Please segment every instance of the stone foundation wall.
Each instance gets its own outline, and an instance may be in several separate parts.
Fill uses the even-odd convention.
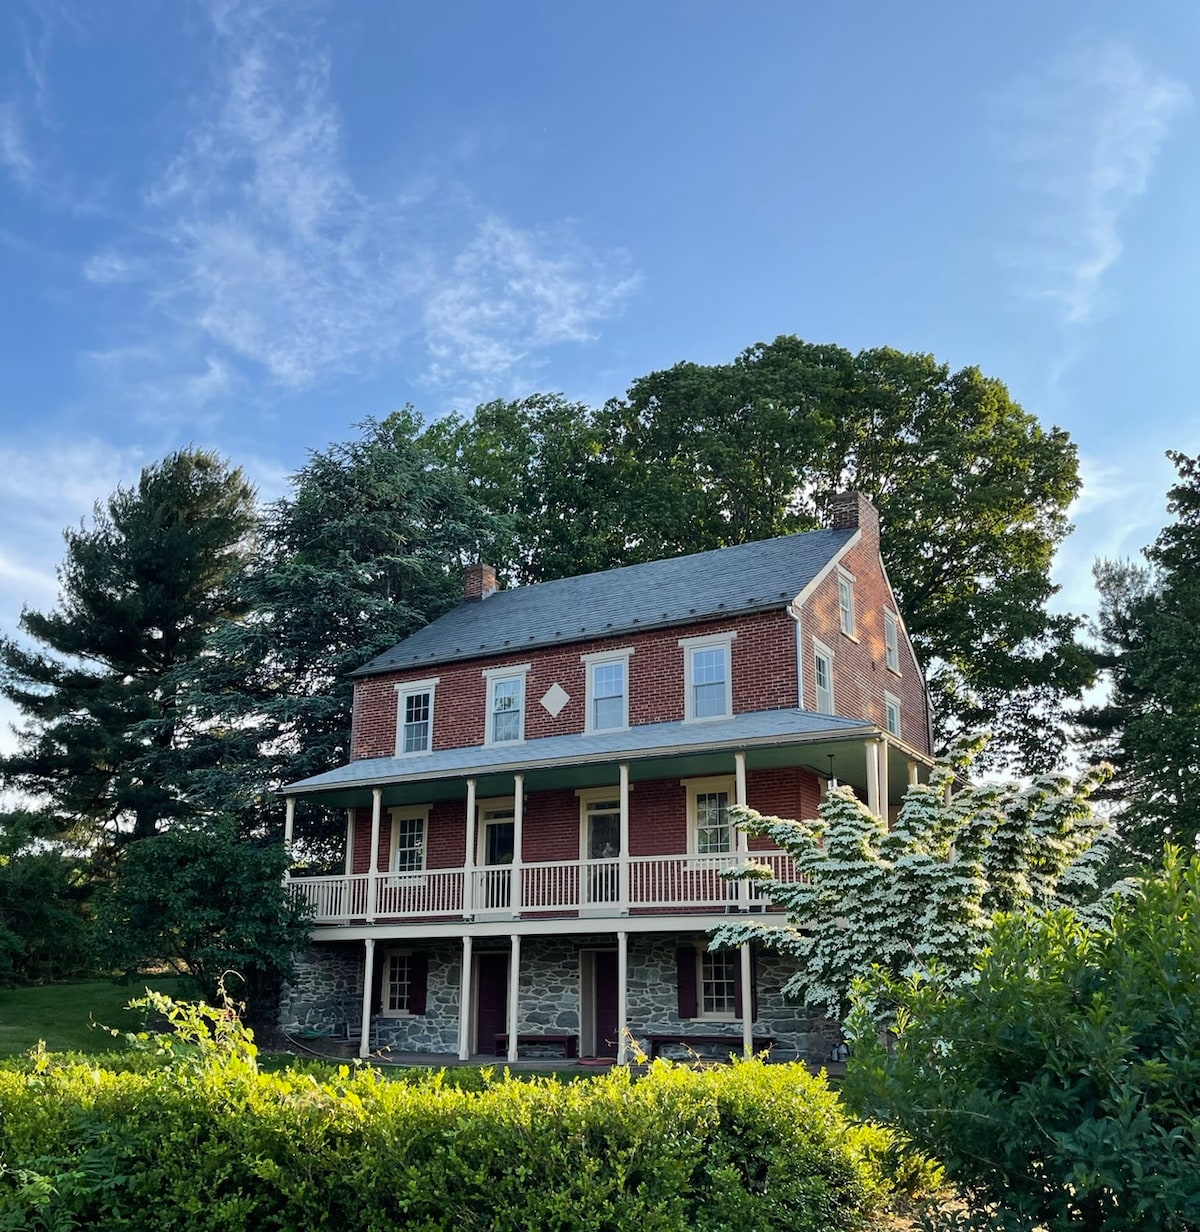
[[[522,938],[518,1028],[520,1034],[582,1034],[580,950],[613,947],[612,935]],[[315,945],[299,960],[295,979],[282,1000],[280,1024],[282,1031],[314,1030],[357,1038],[360,1029],[363,980],[363,947],[359,942]],[[677,1006],[675,950],[696,940],[696,933],[632,934],[629,939],[627,1005],[631,1033],[646,1053],[650,1034],[727,1034],[734,1045],[741,1041],[741,1021],[680,1018]],[[427,1014],[400,1018],[374,1016],[372,1045],[402,1052],[452,1053],[457,1051],[462,942],[456,938],[422,947],[429,955]],[[776,1059],[798,1058],[818,1064],[827,1060],[840,1035],[838,1025],[785,1001],[781,990],[795,968],[789,959],[762,951],[756,955],[757,1005],[754,1034],[774,1038]],[[521,1056],[562,1057],[559,1046],[524,1045]],[[662,1055],[687,1055],[686,1050],[666,1048]],[[476,952],[489,948],[488,942],[476,942]]]

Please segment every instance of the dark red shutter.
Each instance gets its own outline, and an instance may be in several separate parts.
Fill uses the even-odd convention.
[[[679,1017],[686,1019],[697,1018],[697,952],[693,946],[679,946],[676,951],[677,985],[677,1003]]]
[[[412,1015],[425,1015],[427,1006],[428,964],[428,953],[418,952],[409,956],[409,997],[408,1010]]]
[[[742,972],[741,954],[740,948],[731,952],[735,962],[734,999],[734,1012],[736,1018],[741,1019],[743,1015],[744,999]]]
[[[371,1013],[374,1017],[381,1014],[383,1009],[384,989],[388,953],[376,947],[372,985]]]

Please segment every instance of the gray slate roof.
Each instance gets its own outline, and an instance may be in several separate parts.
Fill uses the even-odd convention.
[[[876,730],[863,720],[790,709],[741,713],[726,719],[687,723],[679,721],[642,725],[599,733],[552,736],[503,745],[458,747],[415,756],[361,759],[327,772],[280,788],[280,794],[304,794],[344,788],[458,777],[475,774],[535,769],[615,759],[662,756],[676,750],[691,753],[728,748],[852,735]]]
[[[481,601],[465,602],[351,674],[363,676],[621,634],[787,605],[848,543],[855,531],[824,529],[501,591]]]

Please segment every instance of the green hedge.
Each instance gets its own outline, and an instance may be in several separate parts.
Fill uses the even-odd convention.
[[[636,1081],[622,1070],[577,1083],[499,1079],[476,1092],[442,1082],[388,1082],[373,1070],[343,1068],[332,1082],[301,1073],[259,1073],[251,1043],[226,1023],[224,1039],[195,1039],[143,1071],[114,1072],[84,1061],[36,1054],[23,1070],[0,1070],[0,1229],[256,1229],[432,1229],[555,1230],[820,1230],[858,1228],[879,1197],[878,1158],[888,1145],[883,1131],[847,1121],[834,1094],[800,1067],[743,1063],[699,1072],[659,1062]]]

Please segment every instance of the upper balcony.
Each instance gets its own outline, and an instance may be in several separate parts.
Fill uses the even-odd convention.
[[[555,918],[596,918],[644,914],[679,914],[764,909],[766,901],[752,882],[730,880],[725,874],[751,863],[769,868],[775,879],[791,881],[797,878],[792,857],[780,851],[758,851],[713,855],[642,856],[431,870],[414,873],[383,872],[298,878],[290,882],[293,894],[309,908],[315,925]]]

